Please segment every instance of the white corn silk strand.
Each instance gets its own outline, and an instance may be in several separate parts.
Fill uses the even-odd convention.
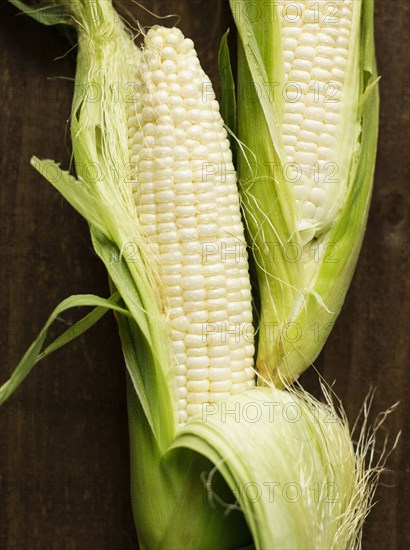
[[[230,395],[242,392],[254,386],[253,357],[254,353],[250,283],[246,248],[235,175],[228,139],[210,81],[201,67],[192,41],[184,38],[180,30],[156,26],[147,32],[142,62],[136,73],[137,92],[129,111],[129,151],[131,163],[137,167],[133,191],[139,219],[158,264],[164,301],[164,313],[168,318],[173,351],[179,403],[178,414],[181,424],[191,415],[201,412],[203,404],[223,399]]]

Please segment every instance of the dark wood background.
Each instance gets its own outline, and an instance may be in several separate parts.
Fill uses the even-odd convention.
[[[1,438],[0,547],[6,549],[117,550],[137,548],[129,500],[128,449],[123,361],[114,320],[108,316],[91,331],[36,367],[30,377],[0,411]],[[332,336],[315,365],[341,398],[351,421],[355,419],[370,386],[378,386],[373,413],[385,410],[397,400],[400,405],[384,424],[392,439],[400,429],[405,433],[388,463],[391,471],[383,476],[376,504],[364,527],[364,550],[410,548],[409,527],[408,431],[410,419],[408,354],[410,333],[409,294],[410,237],[408,231],[410,164],[408,155],[410,100],[409,48],[410,2],[376,0],[376,27],[381,89],[381,131],[375,187],[368,228],[358,268],[343,310]],[[24,16],[16,17],[17,11],[3,0],[0,4],[0,64],[1,106],[0,112],[1,302],[1,381],[5,380],[52,310],[63,298],[75,293],[92,293],[108,296],[106,272],[91,250],[86,223],[71,209],[50,185],[41,179],[28,164],[31,154],[55,159],[67,166],[71,155],[66,127],[72,90],[72,78],[76,59],[71,55],[63,57],[68,48],[64,39],[54,28],[46,28]],[[216,83],[216,53],[221,35],[230,23],[227,0],[158,0],[147,3],[156,14],[180,13],[183,32],[194,38],[204,68]],[[125,0],[119,5],[147,24],[155,22]],[[314,393],[318,393],[317,378],[312,370],[301,379]],[[64,316],[69,323],[78,316]]]

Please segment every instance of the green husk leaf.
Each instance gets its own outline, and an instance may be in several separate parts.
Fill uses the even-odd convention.
[[[90,328],[109,310],[114,310],[123,315],[130,315],[127,310],[116,305],[120,296],[116,295],[112,296],[109,300],[92,295],[73,295],[60,303],[55,309],[49,318],[36,339],[28,349],[8,380],[0,388],[0,406],[4,403],[14,392],[28,375],[32,369],[39,361],[80,335]],[[41,351],[49,329],[51,325],[61,314],[70,309],[84,306],[89,307],[96,306],[96,309],[66,331],[42,352]]]
[[[94,248],[105,264],[111,278],[135,320],[133,339],[143,360],[130,374],[148,420],[161,447],[165,448],[173,437],[176,423],[173,392],[175,383],[171,378],[170,357],[165,321],[161,313],[159,292],[154,272],[155,268],[138,224],[130,182],[131,171],[128,155],[128,141],[127,103],[120,95],[134,79],[134,72],[139,62],[140,51],[109,2],[94,2],[83,0],[72,6],[79,36],[76,77],[71,119],[71,129],[77,178],[64,171],[54,161],[32,158],[32,165],[44,175],[89,223]],[[129,63],[124,64],[123,58],[128,58]]]
[[[143,408],[143,404],[134,390],[135,384],[129,379],[127,396],[128,402],[131,471],[131,494],[133,510],[140,548],[144,550],[165,549],[183,549],[208,550],[213,547],[222,550],[232,550],[248,544],[252,541],[243,513],[238,509],[227,515],[225,507],[217,502],[210,502],[204,478],[213,470],[213,466],[206,458],[188,449],[179,449],[172,452],[165,452],[160,446]],[[133,321],[117,316],[123,349],[127,364],[128,372],[143,370],[143,358],[139,349],[133,348],[132,344],[135,327]],[[216,475],[216,485],[219,493],[226,501],[235,500],[222,476]]]
[[[110,309],[102,307],[97,307],[83,318],[75,323],[55,340],[52,344],[48,345],[44,351],[37,357],[39,361],[69,343],[76,338],[84,333],[97,323]],[[118,304],[120,297],[119,293],[115,292],[109,299],[109,301]]]
[[[269,22],[272,18],[266,14],[258,18],[254,30],[247,19],[242,17],[235,21],[240,35],[238,47],[238,137],[245,147],[241,149],[237,167],[248,242],[251,248],[258,277],[258,287],[261,305],[259,327],[259,350],[263,350],[267,339],[269,348],[269,357],[280,353],[280,345],[277,339],[271,342],[272,330],[277,327],[285,312],[288,313],[301,298],[303,285],[303,272],[301,264],[287,262],[281,252],[289,242],[294,242],[297,246],[301,246],[300,238],[295,230],[296,220],[296,212],[293,192],[283,177],[283,171],[275,168],[283,164],[281,157],[281,138],[277,121],[278,117],[262,55],[256,37],[265,37],[266,43],[274,44],[277,40],[275,30]],[[266,375],[265,360],[259,353],[257,367],[261,375]],[[265,56],[273,56],[265,48],[263,52]],[[265,3],[261,9],[266,10],[270,3]],[[274,62],[270,60],[265,62],[269,66]]]
[[[32,157],[31,162],[32,166],[59,191],[62,196],[93,226],[97,228],[101,231],[107,231],[102,219],[102,210],[104,206],[97,202],[96,198],[91,194],[87,186],[79,181],[68,172],[61,169],[58,163],[52,160],[48,159],[41,160],[36,157]]]
[[[222,95],[220,104],[221,106],[221,115],[228,129],[234,134],[236,133],[236,127],[237,123],[236,118],[236,107],[235,84],[233,76],[228,43],[229,29],[224,34],[221,39],[218,58],[218,64]],[[231,148],[235,151],[235,143],[230,134]]]
[[[103,234],[92,228],[91,233],[93,243],[96,251],[105,265],[115,288],[120,292],[121,296],[132,316],[132,329],[121,335],[126,365],[136,393],[138,397],[145,415],[159,446],[163,450],[169,445],[175,435],[176,423],[174,415],[173,382],[166,336],[164,320],[158,317],[154,323],[154,311],[144,311],[144,303],[140,286],[136,286],[132,271],[135,262],[130,262],[123,256],[115,243],[108,240]]]
[[[50,26],[61,24],[70,24],[71,20],[71,10],[66,8],[68,7],[68,2],[64,2],[52,4],[52,1],[34,1],[30,3],[24,2],[20,0],[9,0],[9,2],[21,11],[43,25]],[[65,5],[66,9],[61,9]]]
[[[177,437],[171,448],[187,447],[207,457],[224,476],[243,511],[251,531],[256,549],[314,550],[321,548],[346,550],[360,547],[361,526],[369,508],[369,493],[367,489],[367,475],[363,466],[363,450],[360,446],[356,457],[345,417],[339,418],[328,395],[326,406],[302,391],[290,392],[266,386],[234,396],[222,403],[205,405],[202,416],[192,417]],[[212,473],[208,479],[209,490],[212,491]],[[227,511],[234,503],[227,501]],[[218,497],[216,487],[213,492]]]

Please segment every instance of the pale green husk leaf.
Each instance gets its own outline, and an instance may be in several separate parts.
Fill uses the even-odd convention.
[[[0,405],[2,405],[16,390],[37,363],[52,353],[82,334],[90,328],[109,310],[114,310],[124,315],[129,315],[128,311],[118,306],[119,294],[115,293],[109,300],[92,295],[74,295],[62,301],[55,309],[49,318],[36,339],[28,349],[8,380],[0,387]],[[68,329],[42,351],[43,346],[50,326],[67,310],[84,306],[89,307],[96,307],[93,311],[77,322]]]

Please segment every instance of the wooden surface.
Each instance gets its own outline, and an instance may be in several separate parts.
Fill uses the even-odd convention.
[[[8,550],[65,549],[123,550],[137,547],[129,500],[128,449],[123,361],[114,320],[108,316],[88,333],[39,365],[0,412],[1,444],[0,502],[1,506],[0,547]],[[350,420],[354,420],[370,386],[378,386],[373,412],[383,411],[399,399],[401,404],[384,424],[392,439],[401,428],[405,433],[388,463],[391,472],[383,476],[377,504],[364,526],[364,550],[410,548],[409,527],[408,431],[410,420],[408,351],[410,334],[409,293],[410,238],[408,231],[410,164],[408,160],[410,99],[409,50],[410,4],[393,0],[376,0],[376,22],[379,68],[381,75],[381,130],[376,180],[368,228],[358,268],[346,302],[331,339],[315,365],[342,400]],[[66,129],[72,89],[71,79],[76,61],[73,55],[53,61],[67,52],[67,44],[54,28],[46,28],[25,17],[15,17],[17,10],[2,1],[0,5],[0,71],[1,79],[0,140],[1,275],[0,290],[1,324],[1,381],[5,380],[58,302],[70,294],[88,292],[108,296],[106,271],[92,252],[86,224],[29,165],[30,155],[55,159],[68,166],[70,152]],[[226,1],[158,0],[148,4],[158,14],[180,13],[180,25],[185,33],[195,38],[202,66],[216,82],[216,50],[222,33],[230,23]],[[155,22],[125,0],[120,4],[148,24]],[[309,371],[301,380],[318,394],[315,373]],[[77,318],[76,314],[63,317],[69,322]]]

